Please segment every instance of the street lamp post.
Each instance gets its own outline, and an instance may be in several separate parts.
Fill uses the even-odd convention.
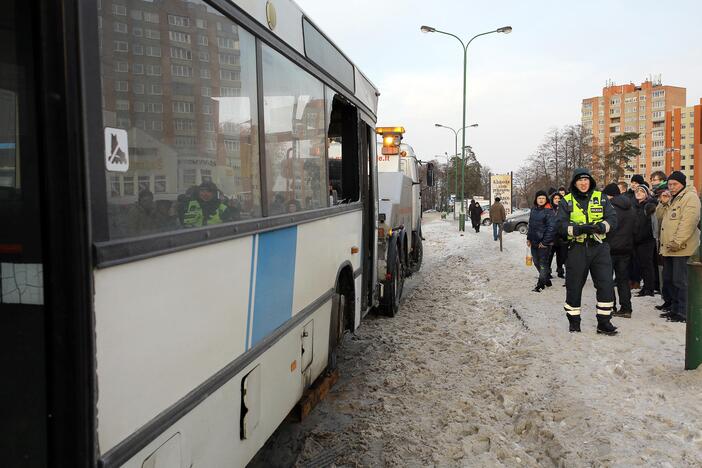
[[[463,83],[462,128],[466,128],[466,108],[467,76],[467,53],[468,47],[472,41],[478,37],[494,33],[503,33],[508,34],[512,32],[512,26],[506,26],[490,31],[478,34],[474,36],[465,44],[458,36],[429,26],[424,25],[420,28],[423,33],[431,33],[435,32],[453,37],[459,41],[463,49],[464,54]],[[459,231],[465,231],[464,190],[464,177],[463,177],[465,162],[465,130],[462,136],[462,166],[461,171],[462,175],[461,188],[461,213],[459,219]]]
[[[455,171],[454,178],[455,180],[454,185],[454,189],[457,193],[457,190],[458,160],[457,162],[458,154],[458,134],[462,129],[465,133],[465,128],[473,128],[478,127],[477,123],[472,124],[468,126],[465,126],[461,129],[456,130],[451,127],[436,123],[434,127],[445,128],[451,130],[455,135],[455,150],[454,154],[456,159],[455,160]],[[455,219],[455,211],[456,213],[455,206],[455,199],[454,202],[454,221]]]

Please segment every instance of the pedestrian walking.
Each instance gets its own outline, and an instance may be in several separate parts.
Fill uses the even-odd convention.
[[[671,321],[678,322],[685,322],[687,313],[687,290],[688,286],[687,261],[699,246],[700,236],[698,225],[700,221],[700,199],[693,187],[686,187],[686,177],[681,171],[675,171],[668,178],[668,190],[660,194],[660,202],[656,210],[656,216],[661,224],[660,243],[660,251],[664,261],[663,272],[664,284],[670,294],[670,311],[661,315]]]
[[[643,282],[641,289],[636,297],[653,296],[655,287],[653,256],[655,252],[655,247],[654,228],[652,220],[656,209],[657,201],[651,195],[647,186],[641,183],[635,190],[634,210],[635,214],[634,243],[634,254]]]
[[[635,214],[631,200],[620,189],[617,184],[611,183],[604,188],[603,192],[610,201],[616,213],[617,219],[617,227],[608,234],[606,240],[609,246],[619,305],[619,309],[613,308],[612,316],[630,318],[632,314],[631,293],[629,282],[629,266],[634,247],[634,236]]]
[[[603,242],[610,231],[617,228],[617,220],[616,213],[609,201],[600,191],[596,190],[596,181],[586,168],[578,168],[574,172],[570,187],[570,193],[564,197],[559,208],[557,217],[559,233],[567,236],[569,243],[566,283],[566,300],[564,306],[569,323],[569,332],[580,332],[582,291],[589,271],[595,287],[597,299],[596,314],[598,324],[596,332],[614,336],[617,332],[611,321],[611,315],[614,305],[614,291],[609,244]]]
[[[550,266],[548,263],[551,245],[553,241],[554,231],[554,211],[547,206],[548,202],[547,192],[543,191],[538,191],[535,196],[533,209],[531,209],[528,226],[527,241],[527,245],[530,247],[534,265],[539,273],[538,281],[533,291],[540,292],[547,287],[553,286],[549,278],[550,270]]]
[[[549,267],[549,276],[551,276],[552,265],[554,256],[556,259],[556,270],[558,278],[565,278],[565,266],[568,250],[568,243],[563,237],[557,234],[554,227],[554,237],[553,244],[551,249],[548,263]],[[554,216],[557,216],[557,214],[562,197],[559,191],[551,196],[551,205],[554,212]]]
[[[499,237],[499,233],[502,229],[502,225],[506,219],[506,212],[504,206],[502,205],[500,197],[496,197],[494,203],[490,207],[489,212],[490,220],[492,224],[493,230],[493,235],[494,241],[497,241]]]
[[[476,233],[478,233],[480,229],[481,217],[483,210],[481,206],[472,198],[469,208],[469,215],[471,220],[472,226],[475,230]]]

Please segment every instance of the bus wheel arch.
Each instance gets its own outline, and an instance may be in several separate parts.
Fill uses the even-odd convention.
[[[327,370],[334,370],[337,366],[338,349],[342,342],[344,334],[348,331],[353,331],[355,324],[355,286],[352,265],[348,261],[341,265],[337,274],[334,290],[332,296],[332,305],[330,321],[328,362]]]

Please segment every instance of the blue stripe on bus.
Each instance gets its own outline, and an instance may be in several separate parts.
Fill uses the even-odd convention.
[[[16,147],[15,143],[0,143],[0,149],[15,149]]]
[[[292,312],[296,253],[297,235],[297,227],[293,227],[259,234],[253,310],[251,347],[292,317]]]
[[[256,254],[256,248],[258,235],[254,235],[252,238],[251,261],[250,270],[250,274],[249,293],[248,298],[247,319],[246,334],[245,341],[247,351],[250,347],[251,325],[251,317],[253,312],[252,303],[253,294],[254,286],[254,270]]]

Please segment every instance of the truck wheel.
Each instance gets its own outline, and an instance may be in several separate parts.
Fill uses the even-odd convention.
[[[418,235],[413,236],[416,240],[412,254],[412,272],[418,272],[421,268],[422,263],[423,259],[423,247],[421,235],[417,234]]]
[[[391,280],[385,282],[384,287],[384,292],[382,304],[382,308],[383,312],[386,316],[393,317],[397,314],[399,310],[401,297],[404,285],[404,269],[403,264],[400,258],[399,249],[395,251],[394,259],[392,261],[393,265],[387,265],[392,268],[388,269],[393,272]]]
[[[517,226],[518,233],[525,235],[528,233],[528,225],[524,223],[522,223]]]

